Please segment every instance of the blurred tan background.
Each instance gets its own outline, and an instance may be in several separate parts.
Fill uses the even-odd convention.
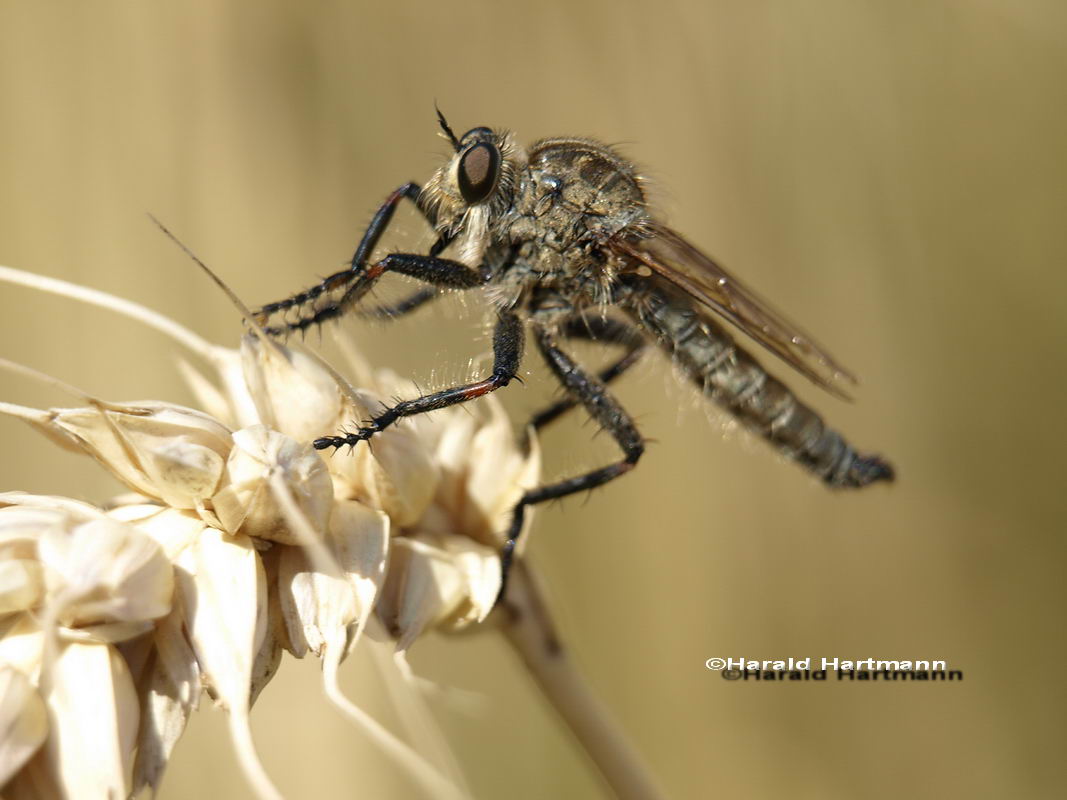
[[[537,3],[0,2],[0,263],[84,283],[152,306],[219,342],[234,342],[240,326],[229,304],[145,218],[155,212],[252,305],[282,298],[348,258],[373,208],[401,181],[426,179],[446,147],[435,135],[435,98],[458,131],[482,124],[513,128],[523,141],[570,132],[618,142],[655,180],[666,217],[808,327],[863,378],[854,406],[788,379],[861,447],[886,453],[900,469],[897,486],[833,495],[678,388],[665,365],[647,364],[618,388],[654,444],[636,473],[598,493],[541,511],[530,550],[545,576],[576,658],[674,798],[1058,797],[1064,789],[1063,566],[1067,212],[1067,12],[1059,1],[960,0],[928,3],[543,0]],[[505,647],[489,635],[421,641],[411,658],[420,675],[482,695],[472,708],[436,701],[439,717],[478,798],[600,797],[598,782]],[[174,367],[176,349],[159,335],[98,310],[5,285],[0,290],[1,353],[107,398],[191,400]],[[271,773],[289,797],[414,797],[413,785],[327,707],[317,687],[317,666],[289,660],[254,712],[257,740]],[[342,328],[372,360],[433,384],[464,378],[488,348],[476,310],[453,300],[386,329],[349,322]],[[960,685],[737,685],[704,668],[711,657],[942,658],[966,674]],[[62,453],[18,423],[1,419],[0,487],[104,500],[117,489],[91,462]],[[162,796],[246,796],[219,713],[201,713],[180,746]],[[560,475],[614,456],[580,414],[545,437],[548,474]],[[532,353],[527,383],[504,393],[517,421],[552,396],[548,378]],[[345,668],[348,689],[387,724],[392,718],[380,685],[358,657]],[[70,403],[59,394],[4,374],[2,399],[41,405]],[[395,241],[421,247],[428,237],[408,210]]]

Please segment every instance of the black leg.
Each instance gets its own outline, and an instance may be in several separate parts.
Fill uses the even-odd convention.
[[[495,330],[493,343],[494,361],[491,377],[483,380],[433,393],[411,400],[401,402],[379,414],[356,432],[335,436],[325,436],[314,441],[314,447],[319,450],[347,445],[352,446],[383,430],[400,418],[443,408],[480,397],[509,384],[516,375],[520,365],[523,349],[523,331],[522,322],[512,311],[501,311]]]
[[[355,279],[358,269],[364,266],[366,259],[377,244],[392,218],[401,199],[408,198],[417,204],[420,188],[413,182],[409,182],[395,190],[378,209],[367,228],[350,263],[350,268],[332,275],[322,280],[319,284],[282,301],[266,304],[256,312],[257,321],[264,322],[269,316],[278,312],[301,306],[312,301],[324,293],[344,285]]]
[[[585,372],[573,359],[559,348],[553,331],[536,325],[537,344],[548,365],[567,391],[582,404],[593,419],[614,438],[625,456],[622,460],[585,474],[527,491],[516,505],[501,556],[501,589],[497,600],[504,596],[508,574],[522,528],[527,506],[558,498],[600,486],[628,472],[636,465],[644,450],[644,441],[629,415],[615,399],[601,381]]]
[[[356,312],[359,316],[385,320],[391,320],[411,312],[421,307],[438,296],[438,290],[432,286],[420,289],[392,304],[381,305]]]
[[[643,337],[637,330],[626,324],[610,318],[594,317],[574,317],[562,328],[563,335],[570,339],[585,339],[601,343],[621,345],[626,349],[624,355],[598,373],[598,379],[606,385],[610,383],[636,364],[645,349],[646,343]],[[529,424],[539,430],[579,404],[579,400],[572,394],[533,415]]]
[[[375,283],[387,272],[394,272],[426,282],[436,287],[452,289],[469,289],[484,285],[484,277],[460,262],[438,257],[407,253],[394,253],[386,256],[370,267],[358,270],[354,281],[345,281],[351,284],[338,300],[321,306],[306,316],[280,326],[264,328],[271,335],[282,335],[296,331],[302,331],[342,315],[372,289]]]
[[[367,273],[366,263],[392,219],[401,200],[406,198],[414,202],[429,222],[434,223],[425,210],[418,203],[420,188],[417,184],[410,182],[395,190],[378,209],[367,228],[357,248],[348,268],[324,279],[317,285],[281,301],[265,305],[256,312],[256,321],[264,325],[272,315],[308,305],[327,293],[356,282]],[[346,293],[347,301],[343,299],[320,310],[325,313],[315,312],[308,318],[266,329],[273,334],[282,334],[295,330],[300,330],[339,315],[347,304],[355,301]],[[435,259],[449,244],[449,238],[440,237],[431,248],[430,257]],[[361,297],[369,287],[355,293]]]

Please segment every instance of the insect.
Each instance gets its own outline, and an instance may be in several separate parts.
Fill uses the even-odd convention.
[[[502,552],[502,572],[506,581],[527,507],[606,484],[633,469],[644,452],[644,438],[607,386],[652,346],[664,350],[704,394],[777,449],[835,488],[856,488],[894,479],[893,467],[877,455],[861,455],[736,342],[723,324],[724,320],[824,389],[843,396],[839,385],[856,380],[815,341],[718,264],[656,218],[648,206],[643,180],[634,166],[606,144],[582,138],[548,138],[523,149],[509,132],[477,126],[458,138],[438,110],[438,123],[454,151],[423,187],[408,182],[391,193],[373,217],[348,268],[287,299],[263,306],[256,316],[276,336],[322,324],[355,308],[385,273],[400,273],[427,285],[394,305],[377,307],[370,312],[389,319],[409,312],[449,290],[482,290],[496,311],[492,371],[485,379],[416,397],[386,408],[357,431],[323,436],[313,443],[318,450],[357,445],[405,417],[472,400],[509,385],[520,368],[526,332],[565,391],[565,398],[533,417],[538,429],[579,404],[616,441],[624,457],[609,465],[528,491],[517,504]],[[412,200],[438,237],[427,253],[391,253],[371,263],[370,257],[402,199]],[[596,375],[567,353],[566,341],[578,339],[620,347],[622,356]]]

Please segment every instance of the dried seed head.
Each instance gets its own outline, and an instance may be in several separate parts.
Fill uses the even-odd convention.
[[[464,536],[486,545],[498,548],[503,544],[503,534],[508,528],[513,510],[523,493],[537,485],[540,474],[540,451],[535,437],[531,435],[528,452],[524,453],[518,444],[506,414],[496,398],[490,397],[485,403],[485,413],[477,418],[462,419],[456,414],[441,434],[435,454],[442,473],[441,486],[434,500],[443,513],[431,525],[420,529]],[[440,527],[443,520],[447,528]]]
[[[153,656],[137,680],[138,695],[143,698],[134,771],[132,796],[138,796],[144,787],[150,787],[154,794],[160,784],[166,764],[192,713],[199,703],[201,689],[199,665],[183,630],[180,611],[173,612],[159,622],[149,643]]]
[[[540,459],[536,442],[523,454],[501,407],[494,398],[486,398],[480,410],[472,413],[456,409],[440,412],[419,430],[423,441],[433,447],[432,463],[439,476],[434,497],[419,518],[405,527],[402,538],[394,539],[386,583],[377,606],[379,616],[398,640],[398,648],[405,649],[425,630],[436,628],[453,632],[485,619],[494,606],[500,588],[501,571],[499,554],[512,510],[524,491],[537,484]]]
[[[215,512],[225,530],[285,544],[300,544],[300,539],[280,509],[270,487],[271,475],[279,474],[316,531],[326,531],[333,502],[333,487],[325,463],[311,447],[261,425],[257,425],[233,433],[234,447],[226,463],[222,489],[211,499]]]
[[[63,645],[49,671],[49,688],[44,694],[52,722],[43,752],[48,771],[65,790],[65,796],[106,797],[127,797],[130,791],[128,776],[130,772],[140,715],[137,693],[123,658],[113,646],[108,644],[71,642]],[[12,796],[21,796],[17,790]]]
[[[0,782],[8,781],[7,796],[58,796],[84,792],[104,796],[125,796],[129,791],[127,779],[139,717],[138,699],[124,661],[110,642],[137,637],[150,630],[155,619],[170,612],[174,570],[152,538],[84,504],[57,498],[7,494],[0,498],[0,503],[19,503],[0,507],[0,554],[18,556],[1,562],[8,578],[16,564],[35,580],[23,580],[20,591],[5,592],[6,599],[20,601],[0,623],[0,759]],[[45,706],[52,723],[43,721]]]
[[[261,798],[277,796],[255,756],[248,727],[249,704],[272,677],[284,646],[299,655],[310,651],[322,657],[326,695],[438,796],[457,796],[449,781],[342,697],[336,667],[355,641],[384,593],[383,617],[399,617],[403,648],[428,627],[457,628],[486,616],[499,589],[498,541],[487,547],[472,540],[472,533],[490,540],[485,519],[514,473],[506,470],[471,500],[469,464],[458,454],[446,465],[437,453],[448,426],[460,424],[474,443],[485,422],[468,423],[462,411],[407,421],[347,456],[331,458],[330,469],[306,441],[343,426],[361,424],[386,394],[381,384],[358,392],[315,356],[258,339],[244,341],[240,353],[204,345],[202,354],[217,368],[221,387],[193,376],[194,388],[215,416],[164,403],[114,404],[87,398],[88,408],[40,411],[0,403],[0,412],[19,416],[67,449],[90,454],[135,492],[103,510],[61,498],[0,496],[0,662],[24,677],[11,679],[11,696],[24,701],[14,712],[0,703],[0,723],[33,714],[33,697],[15,684],[29,682],[52,713],[47,743],[33,758],[34,739],[0,752],[0,775],[15,775],[8,788],[13,796],[46,786],[46,796],[79,793],[116,797],[158,786],[164,767],[204,687],[228,711],[239,760]],[[453,492],[441,495],[441,477],[447,466]],[[497,434],[502,445],[517,453],[513,438]]]
[[[176,600],[181,608],[186,627],[206,684],[212,688],[219,702],[229,709],[247,710],[253,662],[266,632],[266,585],[263,567],[250,538],[242,534],[230,535],[206,526],[202,532],[178,557]]]
[[[53,528],[42,535],[38,542],[38,555],[46,577],[47,600],[57,620],[68,628],[82,628],[109,623],[149,622],[167,614],[170,610],[174,587],[173,570],[159,545],[152,539],[131,526],[110,519],[98,519],[73,526],[66,530]]]
[[[0,547],[0,616],[29,609],[37,605],[42,597],[44,587],[41,567],[37,559],[12,557]]]
[[[169,612],[173,587],[172,567],[155,541],[132,527],[109,519],[95,509],[91,514],[75,503],[66,508],[50,498],[36,498],[37,502],[49,503],[53,506],[14,505],[0,508],[0,556],[6,557],[0,564],[3,581],[0,596],[8,612],[42,610],[48,618],[87,635],[98,635],[111,642],[144,632],[153,620]]]
[[[258,413],[258,422],[302,442],[310,441],[319,436],[336,422],[341,409],[341,393],[336,377],[315,358],[302,351],[276,344],[268,345],[253,336],[245,336],[241,345],[242,363],[246,386]],[[235,403],[240,399],[231,395]]]
[[[0,621],[0,663],[13,667],[37,682],[43,659],[45,636],[36,613],[28,611],[7,616]]]
[[[121,481],[134,490],[177,508],[197,508],[214,493],[222,473],[223,465],[230,448],[230,430],[205,413],[172,404],[147,401],[131,404],[112,404],[76,409],[54,409],[38,413],[36,417],[24,416],[27,421],[53,438],[94,457]]]
[[[500,588],[501,573],[498,551],[458,536],[437,536],[420,534],[394,540],[390,556],[388,577],[375,609],[386,627],[397,639],[397,649],[406,651],[425,630],[440,626],[446,630],[457,630],[485,618],[492,609]]]
[[[191,511],[175,509],[155,504],[133,502],[135,503],[119,505],[106,512],[108,516],[114,519],[134,524],[136,528],[157,542],[169,560],[173,562],[184,548],[190,545],[208,526],[201,515]]]
[[[4,785],[22,767],[44,742],[48,731],[48,723],[45,705],[35,687],[27,677],[12,666],[0,664],[0,786]]]
[[[0,616],[37,607],[44,596],[44,577],[37,555],[37,541],[43,533],[55,527],[61,527],[64,521],[51,511],[44,509],[10,506],[0,509]]]
[[[333,513],[326,541],[337,567],[337,574],[327,574],[314,568],[308,554],[297,548],[281,548],[277,584],[280,606],[286,626],[288,649],[299,659],[310,651],[321,657],[329,645],[336,644],[344,649],[350,637],[365,623],[384,580],[389,543],[389,517],[382,512],[373,510],[355,501],[338,501]]]
[[[413,524],[423,513],[433,498],[439,475],[433,460],[432,445],[417,426],[405,424],[395,425],[375,435],[369,443],[358,446],[350,452],[340,451],[326,461],[335,481],[339,497],[361,500],[372,507],[385,511],[398,529]],[[349,430],[359,427],[385,405],[376,395],[367,391],[358,391],[346,399],[341,417],[333,423],[333,430]]]

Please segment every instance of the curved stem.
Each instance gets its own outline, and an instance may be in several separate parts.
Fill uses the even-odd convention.
[[[535,576],[526,562],[522,559],[514,565],[502,614],[502,627],[507,640],[522,659],[537,683],[620,800],[658,800],[665,796],[635,750],[580,674],[563,647]]]
[[[100,291],[58,279],[39,275],[0,265],[0,280],[71,298],[114,311],[137,320],[162,332],[212,363],[216,362],[216,347],[184,326],[140,304]]]
[[[343,641],[325,655],[323,660],[324,686],[328,698],[333,705],[374,741],[391,760],[408,773],[426,792],[428,797],[450,800],[463,800],[469,796],[461,791],[409,746],[389,731],[380,723],[346,697],[340,688],[337,675],[340,653],[344,647]]]
[[[285,800],[269,777],[255,750],[247,709],[229,709],[229,727],[231,738],[237,754],[239,764],[258,800]]]

